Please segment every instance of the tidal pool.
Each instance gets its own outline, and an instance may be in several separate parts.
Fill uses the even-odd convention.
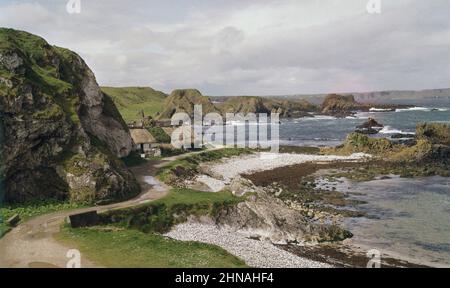
[[[431,177],[411,179],[395,177],[388,179],[357,183],[346,180],[342,183],[337,184],[338,191],[349,193],[351,199],[362,200],[368,203],[357,207],[366,212],[368,217],[347,219],[345,225],[354,235],[351,243],[367,249],[379,249],[381,252],[416,262],[438,266],[450,267],[450,178],[436,176]]]

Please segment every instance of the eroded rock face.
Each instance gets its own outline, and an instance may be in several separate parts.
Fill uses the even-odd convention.
[[[211,101],[209,97],[203,96],[198,90],[194,89],[179,89],[173,91],[165,100],[165,108],[158,117],[160,119],[171,119],[175,113],[186,113],[192,117],[194,114],[194,105],[201,105],[203,114],[211,113],[215,113],[219,112]]]
[[[109,149],[115,154],[120,157],[124,157],[129,155],[133,147],[133,142],[127,127],[123,120],[117,111],[111,99],[108,99],[106,95],[104,95],[97,83],[94,75],[81,58],[78,59],[85,72],[85,74],[81,82],[81,90],[80,97],[82,108],[85,113],[80,119],[86,131],[94,135],[107,144]]]
[[[19,202],[37,198],[42,199],[52,198],[91,202],[109,202],[127,198],[139,192],[139,188],[133,176],[118,158],[126,156],[131,152],[133,143],[127,127],[111,100],[101,92],[93,73],[79,56],[68,50],[51,46],[42,39],[28,33],[9,29],[0,29],[0,40],[2,44],[0,51],[0,112],[3,116],[5,138],[2,156],[4,166],[6,190],[5,199],[10,202]]]
[[[272,197],[260,190],[255,196],[250,196],[249,200],[224,210],[221,213],[217,218],[218,224],[233,228],[241,232],[245,231],[250,237],[265,239],[269,240],[273,243],[281,244],[292,243],[318,242],[331,241],[340,241],[352,236],[350,233],[334,225],[316,224],[307,219],[300,211],[294,210],[287,206],[282,200]]]
[[[322,113],[325,114],[332,115],[338,117],[344,117],[352,114],[353,111],[360,109],[362,105],[356,101],[353,95],[347,95],[329,94],[325,99],[322,105]]]

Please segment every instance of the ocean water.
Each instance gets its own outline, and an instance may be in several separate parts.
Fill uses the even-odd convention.
[[[361,218],[351,218],[346,220],[345,227],[354,234],[351,243],[366,250],[377,249],[381,252],[408,260],[435,266],[450,267],[450,178],[436,176],[424,178],[409,179],[394,177],[390,179],[378,180],[360,183],[354,183],[347,181],[338,185],[337,190],[348,192],[357,192],[359,196],[354,196],[350,198],[366,201],[367,204],[359,205],[358,209],[366,212],[368,216]]]
[[[350,231],[355,235],[351,241],[355,245],[368,250],[373,249],[415,262],[419,262],[436,266],[443,266],[450,267],[450,178],[434,177],[415,179],[403,179],[394,176],[390,179],[378,180],[361,183],[353,183],[347,180],[337,189],[338,191],[364,193],[356,199],[369,203],[358,207],[368,213],[369,217],[352,219],[348,219],[345,224]],[[398,104],[414,104],[419,106],[411,109],[403,109],[393,112],[359,113],[353,117],[341,119],[325,116],[310,118],[282,120],[280,128],[280,144],[304,146],[331,146],[340,145],[347,135],[355,130],[356,126],[365,122],[369,116],[386,126],[376,137],[385,137],[395,133],[414,133],[417,124],[423,122],[437,122],[450,123],[450,100],[430,100],[423,102]]]
[[[417,103],[423,105],[416,108],[408,109],[402,109],[395,112],[375,112],[359,113],[352,117],[338,119],[330,116],[318,116],[313,118],[287,119],[283,120],[280,129],[280,145],[313,146],[335,146],[340,144],[348,134],[354,131],[357,126],[363,123],[370,117],[374,118],[386,127],[375,137],[385,137],[395,133],[414,133],[417,124],[423,122],[437,122],[450,123],[450,100],[421,103]]]

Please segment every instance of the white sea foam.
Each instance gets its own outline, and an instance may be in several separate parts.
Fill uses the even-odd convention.
[[[388,109],[376,108],[373,107],[368,110],[371,112],[388,112],[392,110],[390,109]]]
[[[337,119],[337,118],[333,116],[323,115],[316,115],[313,117],[307,117],[302,120],[313,120],[311,121],[318,120],[332,120]]]
[[[388,126],[384,126],[379,132],[379,133],[386,134],[398,134],[396,133],[405,134],[409,134],[413,135],[414,133],[409,132],[405,132],[401,130],[393,128],[394,127]]]
[[[421,107],[410,107],[412,108],[408,108],[396,109],[395,112],[400,112],[417,111],[424,111],[428,112],[433,110],[435,108]]]

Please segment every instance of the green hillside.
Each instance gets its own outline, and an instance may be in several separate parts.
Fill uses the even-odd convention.
[[[149,87],[123,87],[119,88],[115,87],[101,87],[103,92],[111,97],[116,105],[125,121],[128,122],[141,119],[141,114],[139,113],[143,110],[146,116],[155,116],[156,113],[164,110],[164,102],[167,97],[165,93],[153,89]]]

